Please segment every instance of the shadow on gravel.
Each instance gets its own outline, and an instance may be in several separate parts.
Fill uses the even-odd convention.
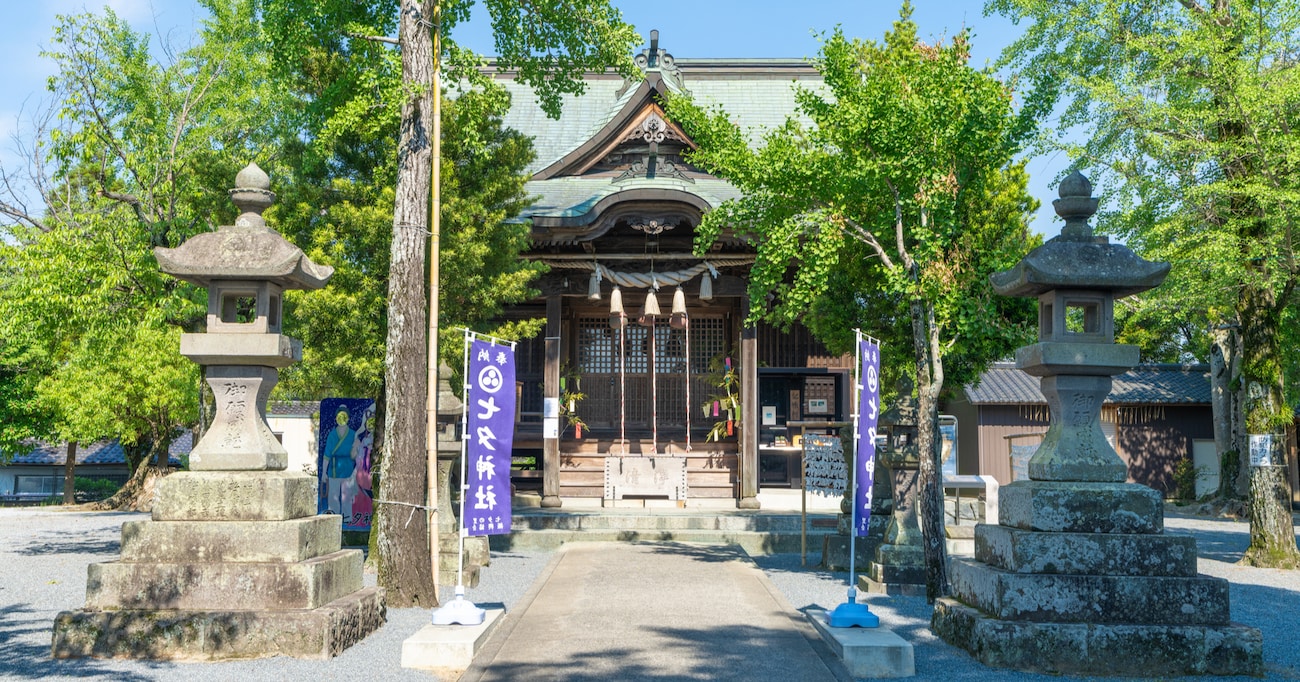
[[[120,540],[115,538],[88,538],[85,533],[73,533],[49,534],[36,538],[27,545],[13,548],[12,552],[26,556],[40,556],[64,554],[88,554],[98,556],[115,556],[120,554]]]
[[[110,666],[107,662],[94,659],[52,660],[50,635],[52,619],[48,612],[36,611],[23,604],[0,606],[0,679],[43,679],[56,676],[83,678],[109,679],[125,682],[143,682],[157,678],[132,673]]]

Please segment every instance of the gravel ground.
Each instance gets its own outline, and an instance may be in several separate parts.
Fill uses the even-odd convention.
[[[53,661],[49,657],[52,621],[58,611],[79,608],[84,601],[87,564],[116,559],[121,523],[144,515],[116,513],[95,513],[30,509],[0,509],[0,649],[0,679],[191,680],[431,680],[428,674],[402,669],[399,664],[401,642],[428,622],[428,609],[389,609],[387,625],[330,662],[277,658],[214,664],[100,660]],[[1300,622],[1300,572],[1245,568],[1234,564],[1249,543],[1248,524],[1226,520],[1171,516],[1166,519],[1167,530],[1195,534],[1201,555],[1200,572],[1231,581],[1232,620],[1262,629],[1268,680],[1300,680],[1300,648],[1295,631]],[[928,629],[930,608],[922,597],[872,597],[866,599],[881,621],[915,645],[917,679],[976,680],[1060,680],[1053,676],[1019,674],[988,668],[935,638]],[[755,560],[795,608],[832,608],[846,598],[845,574],[815,570],[819,557],[812,553],[804,569],[797,554],[759,557]],[[483,572],[480,587],[469,590],[468,597],[479,604],[502,603],[510,610],[522,597],[553,555],[544,552],[493,553],[493,565]]]

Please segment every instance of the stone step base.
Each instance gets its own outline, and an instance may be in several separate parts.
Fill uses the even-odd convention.
[[[515,514],[512,518],[512,531],[563,530],[607,530],[640,532],[691,530],[770,532],[798,532],[802,524],[800,513],[786,514],[698,513],[680,512],[652,513],[604,512],[551,512],[537,510],[524,514]],[[835,516],[831,514],[810,514],[808,516],[810,529],[830,530]]]
[[[235,611],[151,610],[68,611],[58,614],[54,626],[52,654],[54,658],[77,658],[82,657],[204,661],[243,659],[283,655],[301,658],[327,659],[337,655],[383,625],[386,619],[383,589],[373,587],[360,590],[315,609],[292,610]]]
[[[999,489],[999,524],[1004,526],[1037,531],[1082,533],[1159,533],[1163,531],[1163,501],[1159,493],[1148,487],[1138,484],[1029,481],[1015,481]]]
[[[1226,625],[1229,621],[1229,587],[1226,580],[1205,576],[1183,577],[1104,576],[1011,573],[969,559],[956,557],[949,564],[952,596],[996,618],[1039,622],[1135,624],[1144,625]]]
[[[1133,625],[1062,623],[1042,623],[994,619],[952,598],[940,598],[936,603],[930,628],[945,641],[967,651],[985,665],[1033,673],[1151,677],[1193,675],[1263,675],[1262,633],[1256,629],[1234,624],[1214,626],[1178,625]]]
[[[302,472],[276,471],[183,471],[166,476],[158,484],[157,498],[152,509],[152,518],[157,521],[274,521],[314,516],[317,512],[317,478]]]
[[[137,563],[299,562],[339,551],[341,547],[341,517],[322,515],[281,521],[129,521],[123,524],[121,557],[123,561]]]
[[[297,563],[134,563],[121,561],[93,564],[88,567],[86,609],[174,609],[200,611],[271,609],[310,609],[319,607],[363,588],[362,553],[358,550],[343,550]]]
[[[1021,573],[1192,577],[1197,575],[1197,553],[1195,539],[1189,535],[1161,534],[1059,533],[1028,531],[1002,526],[979,525],[975,535],[975,559],[1003,570]]]

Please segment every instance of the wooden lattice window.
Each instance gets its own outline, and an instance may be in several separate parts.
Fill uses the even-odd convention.
[[[545,340],[539,336],[520,340],[516,348],[516,380],[519,386],[519,422],[540,422],[542,417],[544,386]]]
[[[659,429],[684,429],[687,409],[685,385],[690,380],[692,405],[698,405],[714,388],[705,377],[711,359],[722,354],[726,348],[725,321],[721,316],[707,317],[700,316],[690,320],[690,366],[687,372],[685,330],[672,329],[666,322],[654,326],[654,344],[650,342],[651,327],[630,324],[623,331],[622,371],[626,374],[620,379],[619,331],[609,328],[607,317],[581,317],[577,321],[576,366],[581,376],[581,388],[587,397],[579,411],[585,422],[593,428],[613,428],[619,425],[620,405],[625,404],[628,427],[647,428],[657,416]],[[701,419],[695,419],[693,430],[706,428]],[[655,369],[653,387],[650,369],[652,356]],[[652,410],[651,399],[657,393],[656,409]],[[626,387],[626,396],[620,394],[620,387]]]

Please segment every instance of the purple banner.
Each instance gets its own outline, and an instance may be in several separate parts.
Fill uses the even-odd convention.
[[[860,342],[861,365],[859,379],[862,385],[859,408],[859,432],[855,458],[857,486],[855,493],[856,517],[855,535],[861,537],[867,535],[872,503],[872,494],[875,464],[876,437],[878,424],[880,349],[876,344],[864,340]]]
[[[464,524],[470,536],[511,533],[511,499],[510,494],[513,433],[516,409],[514,352],[512,348],[476,339],[470,347],[469,372],[467,376],[467,487],[464,508]]]

